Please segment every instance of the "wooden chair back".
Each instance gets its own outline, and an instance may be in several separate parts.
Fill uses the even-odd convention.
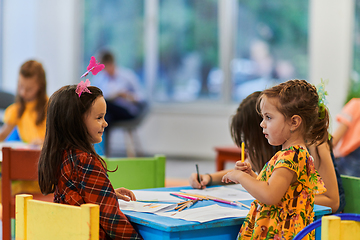
[[[360,186],[360,178],[358,177],[349,176],[345,175],[341,175],[342,182],[345,193],[345,199],[346,205],[345,203],[344,213],[355,213],[360,214]]]
[[[11,188],[11,182],[17,180],[37,180],[38,176],[37,167],[40,154],[40,150],[24,149],[13,149],[9,147],[3,147],[2,150],[2,194],[1,192],[3,210],[2,221],[3,240],[11,240],[11,218],[15,218],[15,197],[12,193]],[[41,194],[34,194],[34,198],[41,200],[53,202],[53,194],[45,196]]]
[[[99,240],[99,206],[95,204],[84,204],[80,206],[74,206],[63,204],[46,202],[38,200],[33,200],[32,195],[24,194],[16,195],[16,239],[27,240],[46,240],[50,239],[55,240]]]
[[[165,156],[159,155],[155,155],[154,157],[122,158],[104,158],[107,164],[108,170],[114,170],[118,168],[115,172],[108,172],[109,178],[114,188],[124,187],[132,190],[139,189],[154,188],[165,187],[165,163],[166,161]]]

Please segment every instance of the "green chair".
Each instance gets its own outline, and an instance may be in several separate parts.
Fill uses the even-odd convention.
[[[118,168],[115,172],[108,172],[109,178],[114,188],[124,187],[131,190],[140,189],[165,187],[165,166],[166,160],[165,156],[161,155],[155,155],[154,157],[120,158],[109,158],[103,157],[107,164],[108,170],[114,170]]]
[[[343,175],[341,175],[343,187],[344,187],[346,204],[344,210],[345,213],[355,213],[360,214],[360,178],[351,176]]]

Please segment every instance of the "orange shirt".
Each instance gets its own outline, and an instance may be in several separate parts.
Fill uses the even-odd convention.
[[[338,122],[345,124],[348,128],[346,132],[334,150],[335,157],[339,157],[346,156],[355,150],[360,146],[360,98],[353,98],[345,105],[340,114],[338,114],[336,118]]]
[[[17,125],[19,134],[22,141],[29,143],[39,139],[43,141],[45,137],[46,123],[45,119],[40,125],[36,125],[37,114],[34,110],[35,104],[36,106],[36,101],[32,101],[27,103],[26,102],[24,114],[20,117],[22,118],[18,118],[18,112],[19,104],[15,103],[6,108],[4,115],[4,123],[11,125]]]

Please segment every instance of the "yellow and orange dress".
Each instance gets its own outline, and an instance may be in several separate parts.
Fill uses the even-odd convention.
[[[251,208],[239,232],[238,240],[243,239],[271,239],[278,240],[282,239],[291,240],[306,226],[313,222],[314,214],[313,210],[314,204],[314,198],[315,194],[320,194],[326,191],[324,184],[314,166],[314,162],[307,149],[297,145],[292,146],[287,149],[278,151],[264,167],[257,178],[260,181],[268,181],[275,169],[284,167],[294,172],[297,177],[297,181],[291,184],[279,203],[276,205],[267,205],[256,200],[251,204]],[[315,235],[314,231],[307,235],[306,239],[314,239]]]

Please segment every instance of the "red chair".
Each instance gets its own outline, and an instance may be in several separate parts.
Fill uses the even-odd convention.
[[[216,147],[214,148],[217,154],[216,161],[216,170],[219,171],[224,170],[225,164],[225,163],[229,161],[234,162],[239,161],[241,158],[241,150],[239,147],[235,146],[231,146],[229,147]]]
[[[3,159],[2,157],[2,201],[3,211],[2,222],[3,240],[11,240],[11,218],[15,218],[15,197],[12,193],[11,188],[11,182],[16,180],[20,180],[35,181],[38,179],[37,167],[40,154],[40,150],[20,149],[13,149],[5,146],[2,150]],[[32,193],[34,195],[34,199],[51,202],[53,201],[53,193],[45,196],[40,193],[36,194]]]

